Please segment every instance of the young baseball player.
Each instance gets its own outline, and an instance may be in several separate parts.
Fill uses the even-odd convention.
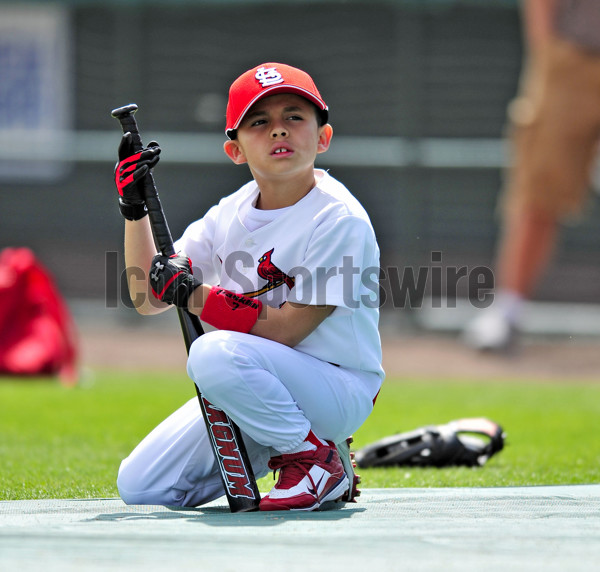
[[[179,253],[171,258],[156,254],[143,198],[137,182],[158,160],[160,149],[155,142],[139,154],[130,153],[130,136],[123,136],[115,178],[125,222],[126,267],[150,269],[147,281],[130,281],[130,292],[140,314],[154,314],[174,305],[186,309],[217,329],[198,338],[190,349],[187,371],[205,398],[229,415],[241,430],[256,478],[278,469],[278,481],[261,502],[260,510],[314,510],[341,497],[351,487],[336,447],[361,426],[370,413],[384,376],[378,327],[377,281],[379,265],[379,250],[370,220],[362,206],[338,180],[313,166],[317,154],[327,151],[332,137],[327,106],[308,73],[280,63],[266,63],[245,72],[231,85],[227,108],[225,153],[237,165],[247,164],[254,179],[210,209],[203,218],[191,224],[174,246]],[[196,397],[157,426],[120,465],[117,488],[126,503],[197,506],[223,495],[224,491]]]

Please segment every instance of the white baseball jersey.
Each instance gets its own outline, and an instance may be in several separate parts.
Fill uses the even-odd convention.
[[[259,191],[256,181],[251,181],[234,193],[224,198],[201,219],[191,224],[174,246],[191,258],[195,274],[201,281],[258,299],[270,306],[279,307],[288,300],[304,304],[337,306],[334,312],[294,348],[324,361],[350,368],[384,375],[381,366],[381,348],[378,330],[378,302],[379,250],[371,223],[365,210],[344,186],[324,171],[316,170],[317,186],[295,204],[284,209],[265,211],[254,208]]]

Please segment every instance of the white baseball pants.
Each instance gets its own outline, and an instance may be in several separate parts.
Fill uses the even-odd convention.
[[[318,437],[339,443],[356,431],[372,411],[373,400],[380,388],[381,380],[378,374],[338,367],[273,341],[247,334],[227,331],[214,331],[201,336],[191,347],[187,370],[201,392],[211,403],[225,411],[240,428],[256,478],[266,475],[269,470],[267,464],[271,456],[293,450],[304,440],[311,428]],[[156,427],[120,465],[117,483],[121,498],[128,504],[151,504],[177,506],[197,506],[224,495],[223,487],[197,398],[193,398]]]

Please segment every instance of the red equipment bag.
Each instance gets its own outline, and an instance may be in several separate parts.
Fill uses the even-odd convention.
[[[49,273],[37,260],[32,251],[27,248],[6,248],[0,252],[0,375],[27,376],[49,376],[58,375],[61,382],[67,385],[74,385],[77,381],[77,357],[78,351],[75,325],[67,306],[56,287]]]

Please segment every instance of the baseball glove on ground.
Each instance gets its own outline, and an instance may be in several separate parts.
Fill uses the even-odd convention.
[[[470,418],[453,421],[444,425],[423,427],[415,430],[386,437],[355,452],[356,463],[363,468],[385,466],[432,466],[436,467],[457,466],[483,466],[491,456],[503,450],[505,435],[501,426],[485,418]]]

